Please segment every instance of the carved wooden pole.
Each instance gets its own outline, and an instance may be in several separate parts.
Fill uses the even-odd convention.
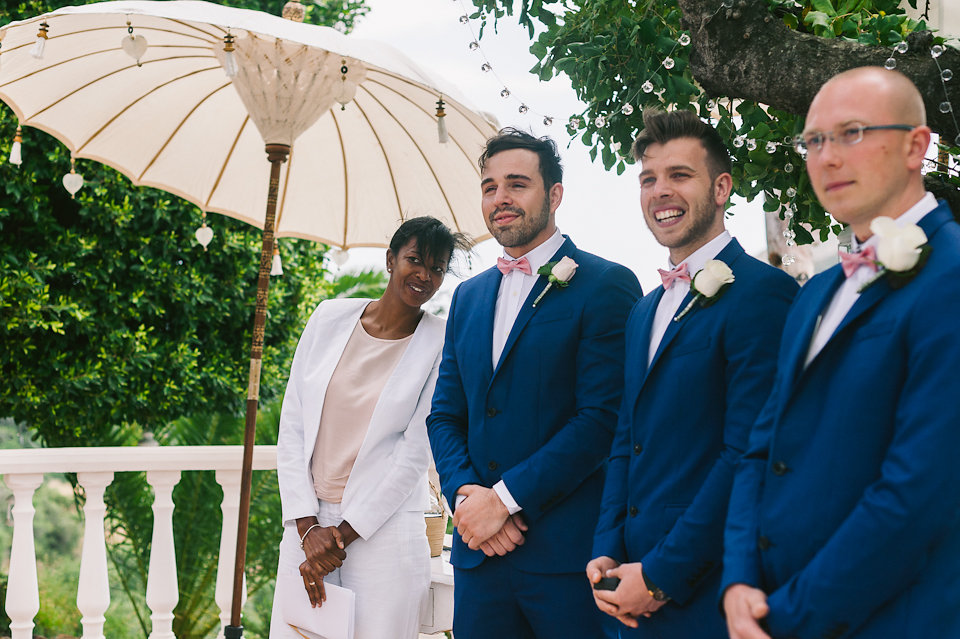
[[[274,228],[281,166],[289,156],[290,146],[282,144],[266,144],[266,152],[271,165],[270,179],[261,252],[247,396],[239,517],[231,607],[231,625],[224,629],[225,639],[239,639],[243,633],[241,622],[242,594],[249,513],[252,467],[252,459],[258,406],[262,356],[270,272],[274,239]]]

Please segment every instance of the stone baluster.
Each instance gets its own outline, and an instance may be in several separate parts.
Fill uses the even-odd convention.
[[[217,639],[224,639],[224,626],[229,625],[232,605],[233,576],[235,567],[236,544],[238,528],[241,470],[217,470],[215,476],[223,491],[223,498],[221,503],[222,517],[222,527],[218,561],[218,568],[215,595],[215,600],[220,612],[221,627]],[[246,598],[245,578],[242,593],[244,603]]]
[[[39,610],[39,597],[33,524],[35,510],[32,501],[34,493],[43,481],[43,474],[12,474],[5,477],[5,482],[12,491],[15,499],[13,508],[14,528],[11,550],[5,608],[7,614],[11,621],[10,627],[12,639],[31,639],[34,626],[33,620]]]
[[[145,473],[148,483],[153,487],[155,494],[153,506],[154,520],[151,551],[146,593],[146,603],[151,610],[152,630],[148,639],[175,639],[172,629],[173,611],[179,600],[172,518],[174,506],[172,499],[173,488],[179,482],[181,475],[180,471],[167,471],[156,470]]]
[[[84,510],[85,525],[77,597],[77,605],[82,615],[83,639],[104,639],[103,631],[106,611],[110,604],[110,596],[104,528],[105,505],[103,497],[105,488],[113,481],[114,472],[82,472],[77,475],[78,482],[83,488],[86,496]]]

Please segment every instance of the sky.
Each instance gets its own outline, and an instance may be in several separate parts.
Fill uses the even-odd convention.
[[[473,12],[469,0],[366,0],[371,12],[354,29],[354,37],[382,41],[400,50],[425,70],[454,84],[472,107],[494,114],[501,126],[513,126],[555,138],[560,148],[565,171],[563,201],[557,212],[557,226],[582,249],[623,264],[634,271],[646,292],[660,283],[657,269],[666,265],[667,251],[657,243],[645,225],[639,203],[638,165],[629,166],[622,175],[604,169],[601,162],[591,163],[587,147],[578,140],[571,142],[563,123],[584,109],[564,75],[544,83],[528,71],[538,60],[528,51],[530,43],[526,30],[518,27],[515,17],[502,19],[496,34],[489,28],[480,41],[481,52],[470,50],[471,30],[480,28],[476,21],[461,25],[460,16]],[[758,201],[750,204],[738,203],[726,226],[754,256],[766,252],[763,216]],[[492,239],[478,245],[471,260],[472,270],[459,265],[460,276],[465,278],[491,266],[503,251]],[[352,249],[344,269],[348,271],[384,264],[383,249]],[[460,279],[448,276],[438,301],[446,299]],[[483,55],[491,62],[495,73],[482,72]],[[542,123],[544,114],[554,116],[554,125],[547,127]],[[511,92],[511,98],[501,98],[502,81]],[[525,116],[517,111],[521,101],[531,108]],[[477,214],[479,215],[480,188],[477,184]]]

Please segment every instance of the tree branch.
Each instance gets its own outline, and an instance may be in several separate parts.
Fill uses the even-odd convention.
[[[841,39],[826,39],[789,29],[780,18],[772,14],[764,0],[735,0],[732,9],[723,8],[719,0],[677,0],[683,14],[683,27],[691,31],[692,41],[690,59],[691,71],[698,82],[712,96],[727,96],[755,101],[789,112],[805,114],[818,88],[828,79],[841,71],[860,66],[881,65],[892,55],[897,59],[897,68],[915,82],[926,104],[928,123],[934,131],[953,141],[960,133],[950,113],[941,113],[939,105],[946,100],[938,66],[929,54],[933,36],[930,32],[917,32],[908,37],[909,51],[903,54],[894,54],[892,47],[873,47]],[[946,83],[951,102],[960,108],[960,51],[947,47],[939,59],[940,67],[954,71],[958,77]]]

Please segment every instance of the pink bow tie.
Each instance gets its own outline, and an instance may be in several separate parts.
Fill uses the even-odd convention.
[[[674,268],[668,271],[663,269],[657,269],[661,276],[664,289],[668,290],[672,287],[676,280],[690,282],[691,278],[689,274],[687,265],[685,262]]]
[[[867,247],[858,253],[839,252],[840,260],[844,274],[848,278],[861,267],[866,266],[874,271],[878,268],[875,261],[876,257],[876,250],[872,247]]]
[[[513,270],[518,270],[527,275],[532,275],[532,270],[528,260],[526,257],[522,257],[516,260],[510,260],[499,257],[497,260],[497,268],[503,275],[507,275]]]

